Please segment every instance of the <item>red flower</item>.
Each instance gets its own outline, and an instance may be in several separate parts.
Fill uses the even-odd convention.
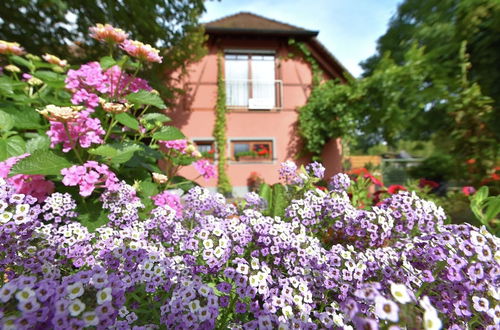
[[[462,192],[463,192],[465,196],[469,196],[475,193],[476,191],[476,189],[474,187],[470,186],[465,186],[463,187],[462,188]]]
[[[404,186],[400,185],[392,185],[388,187],[387,191],[390,195],[398,193],[400,191],[405,191],[407,190]]]
[[[471,165],[476,163],[476,159],[471,158],[470,160],[469,158],[466,162],[467,164]]]
[[[421,187],[422,188],[427,186],[433,189],[434,189],[439,187],[439,183],[436,182],[431,180],[424,179],[420,179],[419,183],[419,187]]]
[[[372,175],[373,174],[368,173],[364,175],[364,178],[369,178],[372,183],[376,185],[383,186],[383,183]]]

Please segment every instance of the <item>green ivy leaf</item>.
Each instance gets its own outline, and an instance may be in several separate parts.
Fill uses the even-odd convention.
[[[51,151],[39,150],[27,157],[21,160],[13,166],[10,172],[11,175],[19,174],[40,175],[59,175],[63,168],[67,168],[73,165],[64,157],[58,155]]]
[[[162,109],[166,108],[166,106],[161,98],[158,94],[144,90],[140,90],[140,91],[130,94],[126,96],[126,99],[137,106],[142,105],[152,105],[158,108]]]
[[[167,141],[172,140],[185,139],[185,135],[177,128],[172,126],[165,126],[160,129],[160,131],[156,132],[153,134],[153,138],[157,140],[162,140]]]
[[[111,57],[109,56],[105,56],[100,59],[100,64],[103,69],[107,69],[117,64],[115,60]]]
[[[119,123],[135,130],[138,130],[139,128],[139,123],[134,117],[127,113],[123,113],[116,115],[115,118]]]

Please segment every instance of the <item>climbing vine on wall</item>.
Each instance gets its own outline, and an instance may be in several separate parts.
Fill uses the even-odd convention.
[[[218,87],[216,106],[216,116],[213,134],[215,140],[218,156],[219,154],[218,165],[218,191],[223,194],[230,194],[232,191],[232,187],[228,176],[226,172],[226,147],[227,143],[226,130],[226,93],[225,82],[222,70],[222,56],[219,52],[217,62],[218,68],[217,89]]]
[[[305,43],[301,42],[297,42],[295,39],[291,38],[288,41],[289,45],[294,48],[307,63],[311,66],[312,76],[312,85],[313,89],[320,85],[322,78],[323,72],[320,67],[318,63]]]

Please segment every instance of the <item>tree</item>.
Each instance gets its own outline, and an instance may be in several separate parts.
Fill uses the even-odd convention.
[[[107,49],[88,37],[88,28],[98,23],[108,23],[130,33],[130,37],[160,48],[164,57],[162,69],[171,70],[183,65],[188,61],[197,59],[203,52],[203,29],[198,23],[198,19],[205,9],[203,0],[127,0],[123,1],[107,0],[2,0],[0,4],[0,39],[19,43],[29,52],[37,54],[48,52],[57,56],[81,62],[104,54]]]
[[[388,51],[397,64],[403,65],[405,61],[405,55],[412,45],[416,44],[425,48],[424,59],[429,67],[429,76],[426,81],[428,91],[437,95],[444,92],[448,93],[460,87],[461,62],[460,55],[460,50],[463,40],[468,44],[466,50],[471,65],[469,75],[471,82],[480,84],[482,93],[493,98],[493,109],[487,121],[488,127],[500,137],[500,116],[493,116],[494,112],[498,113],[500,105],[500,51],[500,2],[496,0],[405,0],[398,8],[397,14],[392,18],[387,31],[378,41],[378,53],[362,63],[365,70],[364,76],[369,76]],[[442,115],[442,111],[436,111],[434,119],[439,120]]]

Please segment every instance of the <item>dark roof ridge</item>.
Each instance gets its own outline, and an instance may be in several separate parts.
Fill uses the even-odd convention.
[[[309,30],[290,24],[286,23],[260,15],[251,12],[243,11],[242,11],[237,13],[221,17],[221,18],[211,21],[202,24],[206,27],[217,27],[217,23],[219,23],[239,15],[249,15],[257,18],[266,20],[272,22],[276,24],[282,25],[287,27],[291,30],[299,31],[318,32]]]

